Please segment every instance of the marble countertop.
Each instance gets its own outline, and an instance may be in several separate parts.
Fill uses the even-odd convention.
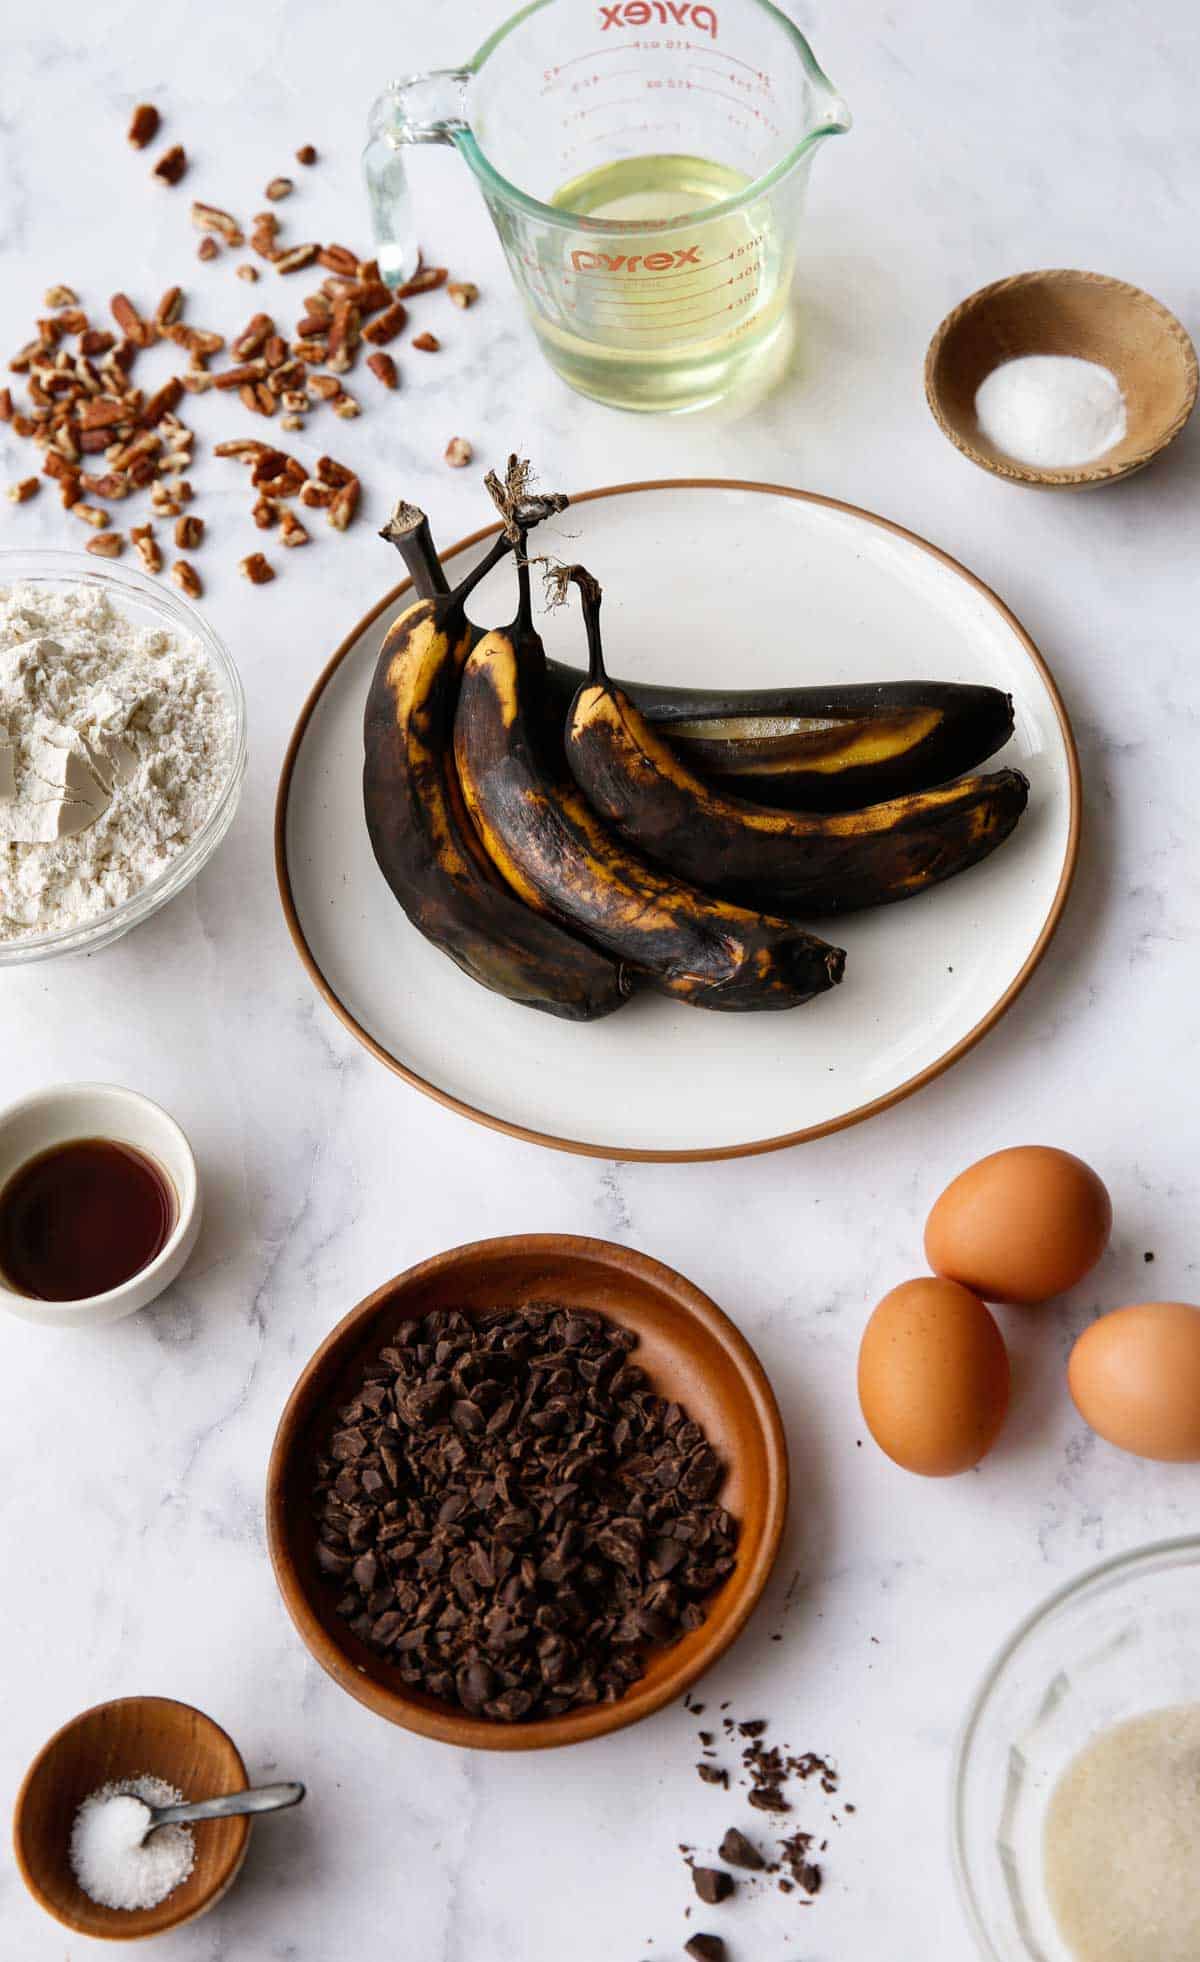
[[[457,1241],[527,1228],[597,1233],[674,1263],[736,1315],[777,1386],[793,1452],[794,1506],[766,1606],[702,1694],[836,1759],[854,1816],[813,1795],[795,1823],[829,1829],[825,1890],[808,1911],[772,1893],[724,1911],[732,1959],[967,1956],[947,1855],[947,1774],[966,1697],[1002,1636],[1049,1590],[1102,1555],[1195,1526],[1200,1473],[1127,1460],[1087,1435],[1067,1400],[1061,1370],[1073,1334],[1098,1310],[1147,1294],[1195,1298],[1200,1177],[1193,1062],[1197,1040],[1195,534],[1200,428],[1143,478],[1095,498],[1037,498],[977,472],[941,438],[922,401],[921,356],[945,309],[982,282],[1033,265],[1090,266],[1145,286],[1200,329],[1200,275],[1191,245],[1200,186],[1192,88],[1200,31],[1188,0],[1137,12],[1113,0],[930,0],[900,13],[873,0],[791,3],[856,114],[855,132],[817,161],[799,279],[803,354],[777,393],[749,413],[642,422],[575,399],[545,369],[523,325],[481,203],[453,153],[422,151],[414,174],[430,246],[483,288],[472,328],[407,390],[343,427],[333,448],[360,462],[370,490],[364,522],[292,559],[267,593],[238,580],[234,561],[258,544],[233,467],[201,455],[208,611],[241,663],[250,703],[251,770],[234,832],[198,883],[136,934],[93,959],[0,975],[5,1098],[73,1077],[127,1082],[165,1103],[192,1136],[208,1193],[207,1224],[191,1267],[158,1306],[117,1327],[59,1339],[15,1321],[0,1330],[1,1808],[49,1731],[90,1702],[143,1690],[194,1700],[232,1731],[254,1776],[305,1778],[306,1806],[257,1830],[242,1880],[217,1913],[158,1945],[170,1962],[328,1962],[405,1954],[421,1962],[631,1962],[679,1955],[691,1889],[677,1843],[710,1850],[742,1808],[696,1780],[694,1721],[680,1708],[588,1748],[541,1756],[466,1756],[391,1729],[345,1698],[309,1659],[281,1609],[265,1553],[261,1494],[273,1426],[299,1368],[334,1320],[390,1273]],[[974,568],[1016,610],[1056,670],[1080,739],[1088,808],[1079,881],[1051,955],[1002,1025],[952,1073],[868,1125],[777,1156],[695,1167],[612,1164],[554,1155],[471,1126],[407,1089],[359,1049],[314,994],[290,946],[273,885],[270,815],[281,751],[307,688],[332,646],[394,576],[373,534],[396,487],[422,500],[447,538],[480,523],[478,479],[440,462],[450,435],[468,435],[482,464],[532,444],[548,480],[574,486],[693,473],[778,479],[863,504],[923,533]],[[304,140],[324,156],[285,212],[295,236],[366,236],[356,157],[366,107],[386,74],[462,58],[496,20],[494,0],[430,9],[363,0],[344,16],[306,0],[180,6],[62,0],[12,33],[0,76],[0,346],[20,345],[46,285],[68,280],[97,311],[118,286],[150,302],[173,279],[187,287],[196,319],[236,326],[267,291],[195,262],[189,196],[248,211]],[[1029,1140],[1061,1143],[1098,1165],[1114,1193],[1116,1236],[1100,1269],[1064,1304],[1009,1320],[1018,1395],[1001,1445],[980,1473],[942,1484],[907,1479],[862,1438],[853,1366],[864,1315],[883,1290],[918,1270],[921,1220],[945,1179],[989,1148]],[[61,1962],[93,1951],[40,1915],[7,1855],[0,1862],[0,1962]],[[123,140],[131,104],[156,100],[194,164],[178,193],[159,191]],[[0,544],[80,544],[50,496],[4,515]],[[0,431],[5,480],[27,474],[29,453]],[[195,411],[201,433],[227,431],[209,397]]]

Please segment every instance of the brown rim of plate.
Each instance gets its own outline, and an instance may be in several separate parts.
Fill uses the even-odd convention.
[[[617,1148],[546,1133],[512,1122],[470,1104],[425,1079],[393,1056],[369,1034],[328,984],[307,943],[292,893],[286,850],[287,805],[294,766],[311,717],[330,679],[367,629],[412,586],[406,579],[386,593],[340,643],[308,693],[284,755],[276,798],[274,836],[276,879],[287,925],[298,954],[319,994],[351,1034],[387,1068],[446,1108],[509,1137],[569,1153],[616,1162],[692,1163],[759,1155],[818,1139],[862,1122],[904,1100],[949,1069],[983,1039],[1018,997],[1039,965],[1062,916],[1078,864],[1081,823],[1081,781],[1078,751],[1068,715],[1049,667],[1029,635],[998,595],[952,556],[909,529],[841,499],[762,481],[698,477],[630,482],[572,495],[571,506],[609,497],[667,490],[716,489],[780,496],[847,513],[913,543],[961,577],[991,603],[1020,641],[1051,699],[1067,752],[1070,804],[1066,859],[1049,911],[1030,954],[997,1003],[945,1054],[891,1091],[833,1119],[792,1132],[738,1144],[683,1149]],[[479,528],[439,555],[444,563],[497,533],[499,524]]]
[[[674,1702],[734,1646],[756,1610],[776,1564],[787,1514],[790,1479],[787,1441],[778,1402],[762,1362],[733,1319],[692,1281],[661,1260],[619,1243],[568,1234],[520,1234],[470,1242],[435,1254],[382,1284],[342,1317],[304,1364],[278,1422],[268,1464],[265,1509],[269,1558],[284,1606],[305,1647],[335,1683],[372,1712],[415,1733],[458,1747],[510,1753],[564,1747],[626,1728]],[[689,1654],[678,1653],[656,1680],[635,1682],[618,1701],[581,1707],[557,1717],[506,1725],[385,1686],[360,1669],[323,1627],[296,1568],[288,1522],[291,1473],[313,1417],[307,1407],[312,1383],[327,1356],[337,1351],[399,1292],[476,1262],[507,1257],[588,1264],[616,1280],[629,1276],[681,1310],[720,1350],[727,1379],[737,1378],[746,1393],[763,1454],[764,1472],[758,1487],[764,1514],[750,1566],[726,1580],[714,1600],[735,1591],[737,1602],[726,1616],[702,1624],[699,1641]]]
[[[1071,268],[1032,269],[991,282],[965,297],[940,323],[929,343],[924,362],[924,389],[928,407],[943,435],[971,462],[1003,480],[1034,488],[1086,489],[1120,481],[1153,463],[1177,438],[1191,418],[1200,388],[1200,366],[1193,341],[1175,314],[1144,289],[1105,274]],[[1147,448],[1119,463],[1105,463],[1103,458],[1075,468],[1050,469],[983,452],[970,442],[943,412],[935,373],[946,342],[962,320],[997,295],[1032,282],[1047,282],[1068,280],[1117,292],[1157,316],[1178,349],[1188,378],[1181,407],[1163,435]]]

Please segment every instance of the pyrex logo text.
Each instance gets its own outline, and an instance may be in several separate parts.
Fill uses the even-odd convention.
[[[634,273],[639,267],[648,272],[660,272],[686,265],[700,266],[700,248],[695,245],[689,247],[651,253],[647,255],[615,255],[587,250],[572,250],[571,263],[575,272],[589,272],[593,271]]]
[[[708,33],[715,41],[718,31],[718,19],[715,9],[708,5],[691,4],[689,0],[620,0],[616,5],[601,5],[601,31],[613,27],[644,27],[656,22],[662,25],[683,27],[690,24],[695,30]]]

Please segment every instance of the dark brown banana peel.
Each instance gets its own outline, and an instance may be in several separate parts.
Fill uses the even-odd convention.
[[[948,782],[975,769],[1008,741],[1014,727],[1011,696],[986,685],[913,680],[878,683],[719,691],[619,680],[614,683],[675,747],[697,774],[724,792],[786,809],[851,810]],[[426,525],[401,546],[416,589],[424,597],[449,590]],[[548,659],[544,694],[562,726],[585,676],[575,668]]]
[[[384,641],[368,696],[364,722],[364,806],[371,843],[382,872],[413,925],[475,981],[510,1000],[574,1021],[594,1020],[619,1008],[630,990],[618,964],[546,918],[530,912],[501,881],[479,843],[461,800],[453,763],[453,718],[461,670],[477,637],[463,610],[471,588],[512,548],[502,536],[477,570],[454,591],[420,599],[395,621]]]
[[[1012,833],[1028,801],[1028,780],[1009,768],[845,813],[806,813],[769,809],[728,795],[701,780],[605,672],[597,610],[586,608],[591,676],[575,697],[566,732],[566,755],[571,772],[591,807],[633,848],[682,879],[703,880],[707,889],[728,899],[810,917],[844,912],[904,900],[984,859]]]
[[[648,978],[650,986],[692,1006],[731,1011],[783,1009],[803,1004],[841,980],[845,955],[784,919],[729,904],[652,868],[613,837],[590,810],[564,768],[557,722],[544,714],[544,650],[531,622],[528,568],[520,554],[521,604],[511,629],[485,634],[466,661],[455,720],[455,758],[466,803],[488,854],[518,898],[534,911],[563,922]]]

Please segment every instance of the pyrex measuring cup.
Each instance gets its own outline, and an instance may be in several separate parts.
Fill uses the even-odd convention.
[[[803,35],[767,0],[537,0],[498,29],[467,66],[395,82],[374,105],[364,161],[383,276],[395,285],[415,270],[418,245],[402,156],[408,143],[452,142],[480,185],[539,341],[553,366],[582,393],[622,407],[656,410],[696,407],[725,393],[756,363],[783,324],[809,167],[820,140],[849,128],[848,109],[823,75]]]

